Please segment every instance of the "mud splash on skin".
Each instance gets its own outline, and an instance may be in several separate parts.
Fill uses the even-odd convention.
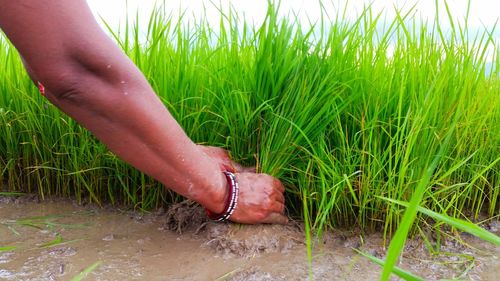
[[[89,274],[88,280],[252,280],[260,281],[275,280],[308,280],[309,270],[303,232],[300,225],[280,226],[271,225],[249,226],[208,222],[203,210],[190,201],[173,206],[167,210],[149,214],[143,214],[111,208],[82,207],[68,200],[57,199],[41,202],[36,197],[0,198],[0,247],[18,247],[8,251],[0,251],[0,280],[69,280],[94,263],[100,262],[99,266]],[[463,240],[477,249],[471,249],[451,240],[443,245],[441,251],[450,253],[431,257],[420,240],[412,240],[408,244],[400,266],[429,280],[460,277],[472,280],[495,280],[500,272],[500,249],[475,238],[464,235]],[[376,234],[362,237],[357,232],[335,231],[324,236],[313,252],[312,273],[315,280],[377,280],[381,270],[351,249],[358,248],[381,258],[385,256],[382,235]],[[36,226],[22,225],[37,216]],[[498,231],[498,224],[494,222],[490,226],[492,232]]]

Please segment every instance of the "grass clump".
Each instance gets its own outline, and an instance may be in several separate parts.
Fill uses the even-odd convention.
[[[411,10],[382,27],[381,17],[366,9],[354,23],[340,16],[330,22],[324,19],[305,31],[296,19],[278,19],[275,7],[271,3],[265,21],[260,27],[249,26],[234,13],[223,15],[217,32],[204,20],[189,26],[170,20],[160,8],[152,14],[144,40],[140,40],[141,28],[132,25],[122,33],[111,30],[119,44],[144,73],[160,97],[191,138],[196,141],[228,148],[236,159],[247,164],[256,164],[260,170],[278,177],[287,185],[287,204],[291,214],[301,217],[307,209],[307,220],[315,230],[354,225],[368,231],[382,228],[388,237],[401,225],[404,212],[408,205],[408,231],[413,221],[422,222],[419,208],[451,218],[477,221],[483,214],[498,220],[500,169],[500,52],[492,36],[494,29],[475,34],[469,33],[465,24],[451,22],[454,27],[449,33],[439,28],[443,19],[437,18],[432,24],[417,22]],[[3,66],[0,84],[0,177],[5,183],[4,192],[38,192],[41,196],[54,195],[73,196],[98,203],[104,201],[148,209],[175,201],[176,197],[154,181],[119,160],[87,132],[44,100],[29,80],[14,49],[0,39],[0,61]],[[494,48],[494,60],[490,69],[487,65],[487,52]]]

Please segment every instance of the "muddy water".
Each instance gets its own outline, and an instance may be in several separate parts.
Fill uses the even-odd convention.
[[[307,280],[311,273],[315,280],[377,280],[380,272],[379,268],[354,252],[352,248],[358,248],[381,258],[385,256],[380,235],[373,235],[360,239],[358,235],[349,235],[345,232],[326,235],[322,242],[315,247],[310,273],[303,234],[297,226],[245,226],[207,223],[200,217],[200,210],[192,205],[175,208],[166,213],[142,214],[111,209],[79,206],[68,200],[42,201],[5,198],[0,198],[0,280],[70,280],[92,265],[96,266],[83,280]],[[431,257],[418,240],[410,241],[401,266],[430,280],[459,277],[474,280],[496,280],[500,273],[500,249],[470,237],[464,237],[465,241],[477,249],[472,249],[453,242],[444,245],[445,255]],[[491,230],[498,234],[498,225],[493,225]]]

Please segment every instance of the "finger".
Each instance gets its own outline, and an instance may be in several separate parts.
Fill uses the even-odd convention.
[[[262,221],[262,223],[279,224],[283,224],[283,225],[288,223],[288,218],[285,216],[279,213],[271,213],[267,218]]]
[[[277,202],[272,206],[271,211],[272,211],[276,213],[283,214],[285,210],[285,204],[278,202]]]
[[[273,186],[278,189],[279,192],[280,190],[280,193],[284,193],[285,191],[285,189],[283,185],[280,180],[277,179],[273,177]]]
[[[281,193],[284,193],[285,189],[281,181],[274,177],[268,174],[258,174],[261,175],[264,177],[268,177],[267,178],[271,184],[272,187]]]
[[[285,199],[283,193],[282,193],[276,192],[278,193],[275,193],[274,199],[278,202],[282,203],[283,204],[285,203]]]

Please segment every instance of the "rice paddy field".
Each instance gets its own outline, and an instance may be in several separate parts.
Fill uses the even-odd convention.
[[[270,4],[265,22],[260,26],[246,25],[236,13],[221,14],[220,25],[216,30],[202,20],[188,26],[172,20],[159,8],[152,14],[148,26],[139,26],[131,22],[119,30],[107,30],[142,71],[166,106],[195,142],[227,148],[234,159],[277,177],[286,185],[287,212],[291,217],[304,223],[309,243],[317,235],[333,229],[358,228],[364,233],[380,232],[387,243],[388,255],[383,264],[382,279],[387,280],[408,237],[422,236],[431,251],[439,251],[440,242],[464,230],[498,247],[500,243],[498,235],[483,229],[485,224],[500,219],[500,47],[492,36],[495,28],[470,33],[466,23],[454,22],[451,16],[423,23],[411,11],[401,12],[393,22],[387,22],[367,8],[356,21],[346,20],[340,11],[335,19],[321,18],[313,27],[304,28],[293,18],[277,18],[277,6]],[[61,196],[99,205],[110,204],[148,211],[167,206],[183,199],[119,159],[87,131],[48,102],[30,80],[17,53],[6,40],[0,40],[0,181],[0,194],[35,193],[42,198]],[[451,24],[451,31],[442,31],[441,23]],[[414,278],[400,272],[406,280]]]

